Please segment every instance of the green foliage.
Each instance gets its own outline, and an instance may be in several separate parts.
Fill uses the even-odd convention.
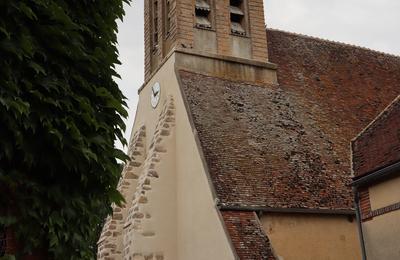
[[[121,203],[122,197],[115,188],[121,174],[117,159],[125,160],[126,156],[114,147],[114,142],[117,138],[124,143],[123,132],[125,128],[123,118],[127,116],[125,99],[113,78],[118,76],[115,70],[118,60],[116,32],[117,28],[116,20],[123,17],[123,3],[130,0],[30,0],[4,1],[0,2],[0,223],[12,228],[21,242],[24,253],[43,248],[48,251],[50,259],[95,259],[93,246],[98,238],[98,231],[105,215],[110,212],[110,203]]]

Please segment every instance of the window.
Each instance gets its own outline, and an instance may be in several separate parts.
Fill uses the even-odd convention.
[[[153,50],[157,49],[158,47],[159,42],[158,41],[158,8],[158,0],[153,0],[152,16],[153,18],[152,26],[153,38]]]
[[[196,18],[196,26],[199,28],[207,29],[211,29],[212,27],[210,16],[211,14],[211,6],[209,2],[209,0],[196,0],[195,10]]]
[[[246,0],[230,0],[230,9],[231,27],[231,31],[233,34],[240,35],[246,35],[245,24],[245,8],[244,1]]]
[[[166,0],[166,7],[165,24],[165,28],[166,36],[168,36],[171,30],[172,24],[172,14],[173,4],[173,0]]]

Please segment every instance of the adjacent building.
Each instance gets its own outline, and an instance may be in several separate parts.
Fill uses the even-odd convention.
[[[393,259],[400,259],[400,246],[399,244],[400,232],[400,126],[400,96],[388,107],[365,129],[352,141],[353,173],[354,171],[353,184],[355,188],[356,200],[359,210],[360,232],[366,259],[370,260]]]
[[[309,260],[339,259],[344,260],[362,259],[362,252],[358,237],[356,213],[353,199],[349,142],[400,93],[400,58],[358,47],[265,28],[263,0],[147,0],[145,6],[145,82],[139,90],[139,101],[128,152],[131,160],[125,165],[119,187],[127,202],[121,207],[114,206],[114,214],[107,219],[99,241],[98,259],[152,260],[256,259]]]

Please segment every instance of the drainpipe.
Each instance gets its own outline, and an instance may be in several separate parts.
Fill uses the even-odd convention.
[[[353,191],[355,195],[355,199],[356,215],[360,240],[362,253],[362,260],[367,260],[366,253],[364,237],[363,233],[361,215],[359,205],[359,195],[356,187],[353,187]]]

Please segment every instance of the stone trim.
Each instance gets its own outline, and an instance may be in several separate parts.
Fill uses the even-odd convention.
[[[377,209],[370,212],[366,215],[362,217],[363,222],[365,222],[371,220],[375,217],[381,216],[394,211],[400,210],[400,202],[393,204],[388,206]]]
[[[145,145],[146,129],[143,125],[132,137],[128,149],[128,155],[131,160],[127,162],[123,170],[122,175],[117,188],[125,199],[126,203],[120,207],[116,205],[112,205],[113,210],[113,214],[107,218],[98,243],[98,258],[99,260],[111,258],[122,259],[123,255],[122,234],[123,228],[128,211],[132,203],[135,188],[144,159],[145,153]]]
[[[152,218],[152,212],[149,211],[146,205],[150,203],[149,198],[147,193],[152,190],[152,183],[158,179],[160,173],[157,167],[162,158],[162,154],[167,152],[164,143],[167,137],[171,136],[175,125],[175,107],[173,98],[170,96],[165,102],[157,123],[148,151],[146,151],[146,127],[142,126],[132,137],[128,149],[128,154],[131,159],[125,166],[120,180],[118,185],[118,189],[125,199],[126,203],[120,207],[113,204],[113,215],[108,217],[104,226],[98,245],[98,259],[103,260],[113,259],[138,260],[164,260],[164,254],[162,251],[152,252],[138,252],[134,245],[137,239],[149,238],[156,236],[156,230],[149,229],[144,223]]]
[[[122,234],[123,240],[123,259],[128,260],[164,260],[164,254],[162,251],[150,252],[139,252],[135,247],[135,241],[156,236],[158,231],[145,224],[154,217],[148,206],[151,202],[147,194],[153,190],[152,183],[158,180],[161,173],[158,168],[158,164],[162,159],[162,155],[167,152],[165,145],[164,146],[165,139],[171,135],[175,125],[175,107],[173,98],[170,96],[166,102],[159,116],[155,131],[147,153],[136,185],[133,189],[134,193],[127,216],[124,220],[124,225]]]

